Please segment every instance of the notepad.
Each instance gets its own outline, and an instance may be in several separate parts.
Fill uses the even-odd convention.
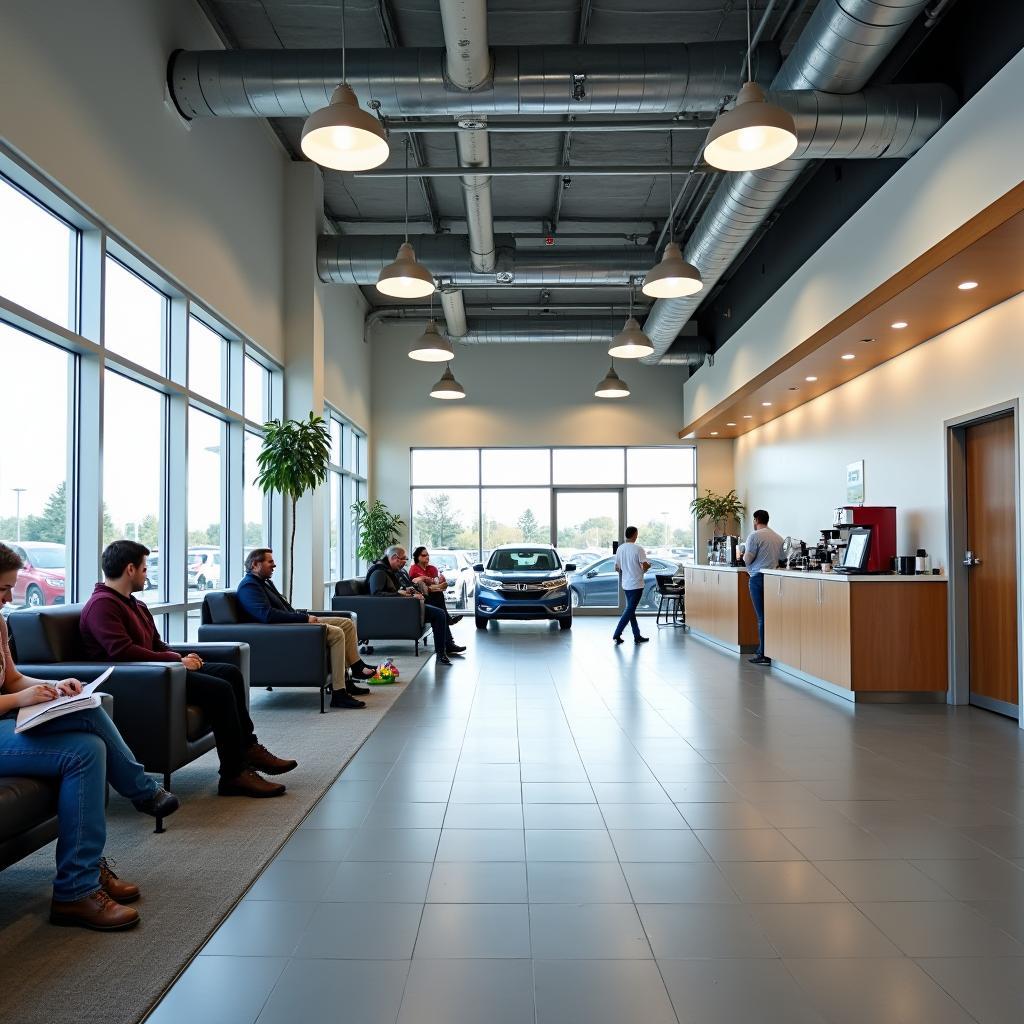
[[[80,710],[100,707],[103,694],[96,692],[97,687],[107,680],[115,668],[111,666],[95,680],[88,684],[84,685],[81,694],[62,696],[50,701],[19,709],[17,717],[15,732],[21,733],[46,722]]]

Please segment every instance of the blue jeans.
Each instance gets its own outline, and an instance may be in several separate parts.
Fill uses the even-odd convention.
[[[644,591],[640,589],[624,590],[626,598],[626,607],[616,626],[613,635],[614,639],[620,637],[628,622],[632,629],[634,639],[641,635],[638,622],[635,614]]]
[[[90,895],[100,889],[98,867],[106,839],[104,800],[107,782],[120,794],[134,801],[145,800],[157,792],[157,783],[146,775],[107,714],[99,708],[74,712],[21,734],[15,734],[15,719],[0,720],[0,775],[60,779],[54,898],[59,901],[74,901]]]
[[[764,657],[764,576],[759,572],[749,576],[749,590],[758,625],[759,640],[756,657]]]

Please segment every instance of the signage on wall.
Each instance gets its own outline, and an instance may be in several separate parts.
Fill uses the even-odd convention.
[[[846,504],[851,505],[863,505],[865,500],[864,471],[864,461],[860,460],[846,465]]]

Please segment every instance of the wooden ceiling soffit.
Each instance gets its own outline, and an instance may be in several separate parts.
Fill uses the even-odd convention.
[[[771,365],[705,414],[680,429],[679,438],[736,437],[785,414],[1013,296],[1024,290],[1024,186],[1022,182]],[[957,286],[968,281],[978,282],[975,288],[963,291]]]

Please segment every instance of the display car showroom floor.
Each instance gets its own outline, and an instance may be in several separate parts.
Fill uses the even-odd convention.
[[[807,1024],[1019,1023],[1024,1015],[1024,741],[1016,723],[982,710],[931,705],[854,705],[645,619],[651,644],[613,646],[610,619],[578,617],[570,634],[548,624],[502,624],[485,632],[456,629],[470,651],[450,669],[428,664],[156,1009],[151,1024],[301,1024],[312,1020],[358,1024]]]

